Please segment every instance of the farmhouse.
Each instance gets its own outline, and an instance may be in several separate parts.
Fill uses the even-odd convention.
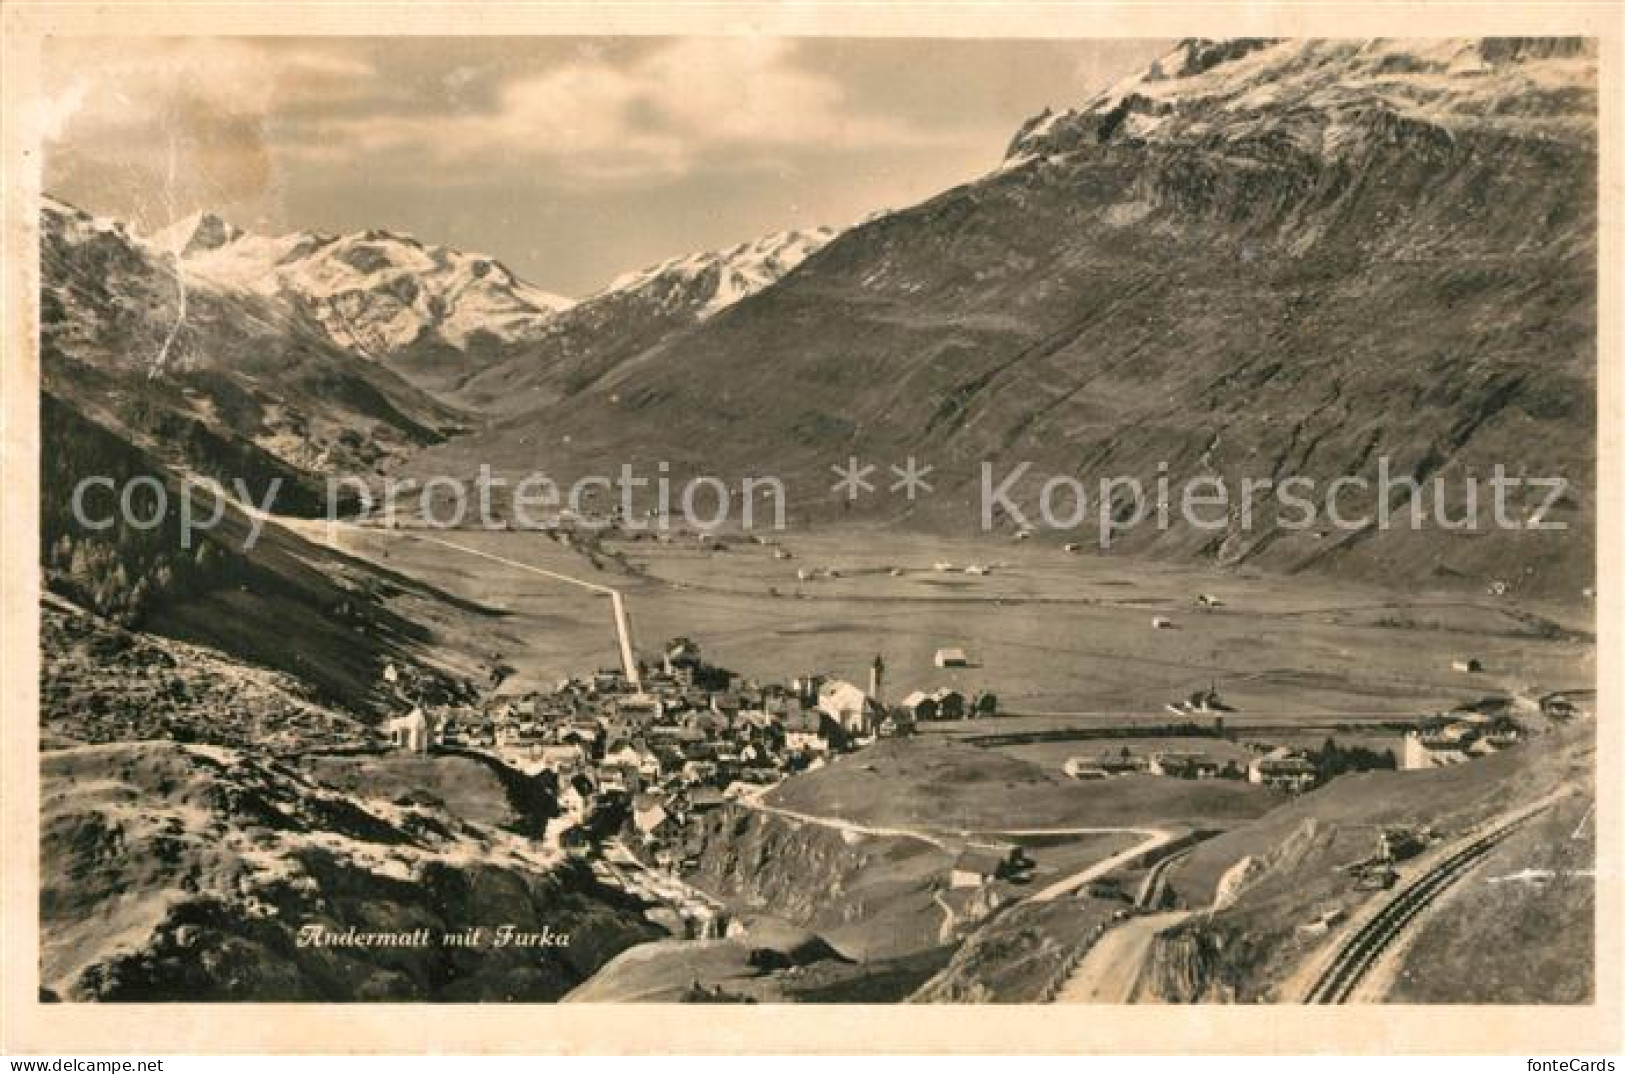
[[[587,767],[588,756],[586,750],[578,744],[556,744],[542,747],[538,757],[545,767],[559,772],[583,770]]]
[[[813,710],[799,712],[786,718],[784,726],[786,748],[793,752],[802,752],[812,754],[823,754],[829,751],[831,744],[823,729],[823,722],[820,712]]]
[[[685,785],[700,785],[708,783],[716,778],[718,771],[718,766],[715,762],[702,760],[689,760],[682,767],[677,778]]]
[[[727,800],[722,791],[712,787],[700,787],[690,791],[688,799],[688,809],[694,813],[702,813],[714,810],[725,804]]]
[[[950,888],[957,889],[982,886],[1004,875],[1007,869],[1007,858],[999,849],[988,847],[968,847],[955,862],[950,875]]]
[[[606,795],[617,793],[628,795],[638,793],[643,789],[643,781],[635,767],[614,767],[605,765],[599,768],[599,791]]]
[[[929,692],[916,690],[905,696],[900,703],[902,707],[914,721],[951,720],[964,719],[968,714],[967,700],[963,692],[950,688],[942,688]]]
[[[634,801],[634,824],[640,834],[646,841],[656,842],[669,838],[677,829],[677,824],[667,811],[657,795],[639,795]]]
[[[595,722],[578,720],[570,722],[559,728],[557,735],[557,743],[581,745],[589,750],[596,745],[602,731]]]
[[[962,668],[969,667],[969,659],[964,649],[951,647],[949,648],[939,648],[934,655],[935,666],[939,668]]]
[[[1148,771],[1149,761],[1146,757],[1133,754],[1125,747],[1115,751],[1108,750],[1094,755],[1080,755],[1069,758],[1063,766],[1063,771],[1072,778],[1100,778]],[[1099,777],[1079,774],[1089,772],[1100,773]]]
[[[915,690],[904,697],[899,704],[917,721],[928,721],[936,719],[938,714],[937,703],[933,695],[919,690]]]
[[[632,743],[623,738],[612,743],[603,756],[602,763],[605,767],[629,767],[636,770],[643,761],[644,752]]]

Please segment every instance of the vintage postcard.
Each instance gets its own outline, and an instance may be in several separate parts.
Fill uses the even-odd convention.
[[[1620,1047],[1618,740],[1607,607],[1617,606],[1618,384],[1619,9],[1609,6],[1390,9],[969,6],[133,6],[6,9],[5,888],[8,1049],[322,1051],[1040,1050],[1595,1051]]]

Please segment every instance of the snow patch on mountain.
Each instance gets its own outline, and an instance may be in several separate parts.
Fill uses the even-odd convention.
[[[613,294],[650,293],[664,290],[663,303],[691,303],[701,321],[777,282],[839,234],[834,228],[818,227],[813,229],[778,232],[719,251],[701,252],[673,258],[653,266],[617,277],[596,298]]]
[[[1479,40],[1187,40],[1143,70],[1103,90],[1080,107],[1033,117],[1013,139],[1000,172],[1102,143],[1186,144],[1231,144],[1262,139],[1332,159],[1356,152],[1370,140],[1374,114],[1427,124],[1447,132],[1471,126],[1516,125],[1528,130],[1574,125],[1576,88],[1595,84],[1596,46],[1580,38],[1539,39],[1494,38]]]
[[[42,194],[40,200],[42,230],[48,235],[59,235],[64,242],[81,243],[99,236],[111,236],[126,242],[133,241],[125,223],[113,219],[94,215],[49,194]]]
[[[304,231],[275,236],[248,233],[210,214],[195,214],[147,237],[148,245],[175,260],[177,271],[222,289],[282,299],[308,315],[338,345],[381,361],[417,345],[440,343],[463,351],[480,336],[500,345],[536,339],[555,315],[574,304],[570,300],[530,286],[493,258],[421,242],[410,236],[380,230],[337,236]]]

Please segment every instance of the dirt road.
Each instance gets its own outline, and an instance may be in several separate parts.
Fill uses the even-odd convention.
[[[742,806],[789,819],[854,834],[912,839],[946,850],[953,844],[1019,836],[1044,836],[1137,835],[1145,837],[1142,841],[1127,849],[1058,880],[1032,895],[1030,901],[1047,902],[1071,894],[1092,881],[1172,841],[1177,835],[1167,830],[1117,827],[1052,827],[1048,828],[954,831],[872,826],[834,817],[808,814],[766,804],[761,799],[762,791],[741,796],[738,802]]]
[[[1145,835],[1145,839],[1140,843],[1047,886],[1032,897],[1033,902],[1047,902],[1072,894],[1090,882],[1103,876],[1170,842],[1176,837],[1174,832],[1158,829],[1078,829],[1071,834],[1082,834],[1093,831]]]
[[[741,795],[737,803],[748,808],[800,822],[828,828],[850,834],[910,839],[924,842],[940,849],[948,849],[944,837],[922,830],[867,825],[838,818],[808,814],[768,805],[762,802],[759,793]]]
[[[1181,922],[1189,916],[1189,912],[1172,912],[1133,918],[1107,931],[1091,949],[1056,996],[1056,1003],[1120,1004],[1133,1002],[1138,992],[1141,977],[1155,938],[1160,932]]]
[[[642,689],[637,661],[634,653],[629,619],[623,594],[613,587],[536,566],[448,540],[413,531],[404,531],[381,527],[362,527],[354,524],[329,520],[320,527],[310,526],[303,531],[309,536],[320,536],[330,547],[344,551],[337,538],[340,532],[364,533],[370,536],[381,533],[442,547],[588,591],[609,598],[611,605],[611,617],[624,674],[634,687]]]

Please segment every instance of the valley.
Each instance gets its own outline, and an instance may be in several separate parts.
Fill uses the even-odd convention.
[[[682,634],[700,638],[723,665],[755,678],[821,669],[859,676],[877,652],[886,657],[893,696],[940,686],[996,693],[1002,709],[999,734],[1168,721],[1165,705],[1203,687],[1217,686],[1234,709],[1230,723],[1301,722],[1312,727],[1399,721],[1487,693],[1539,693],[1583,688],[1594,676],[1590,608],[1465,594],[1402,592],[1301,577],[1182,568],[1125,557],[1108,558],[998,539],[937,538],[857,528],[845,534],[827,529],[787,534],[769,547],[744,536],[702,549],[697,540],[603,540],[584,553],[541,533],[465,530],[433,536],[618,588],[628,599],[635,636],[645,644]],[[337,539],[341,551],[413,575],[443,591],[500,610],[525,647],[504,654],[522,684],[550,681],[586,667],[615,664],[615,638],[601,600],[479,558],[414,540],[411,532],[346,528]],[[932,666],[937,648],[964,647],[976,666],[943,669]],[[986,577],[933,569],[940,562],[994,564]],[[809,563],[841,575],[800,583],[796,570]],[[1481,659],[1486,671],[1465,675],[1450,665],[1462,655]],[[977,734],[979,725],[946,724],[944,734]],[[1223,598],[1221,609],[1196,606],[1203,592]],[[293,523],[313,539],[325,532],[321,523]],[[1178,629],[1153,629],[1158,615],[1174,618]],[[776,548],[790,549],[795,559],[776,559]]]

